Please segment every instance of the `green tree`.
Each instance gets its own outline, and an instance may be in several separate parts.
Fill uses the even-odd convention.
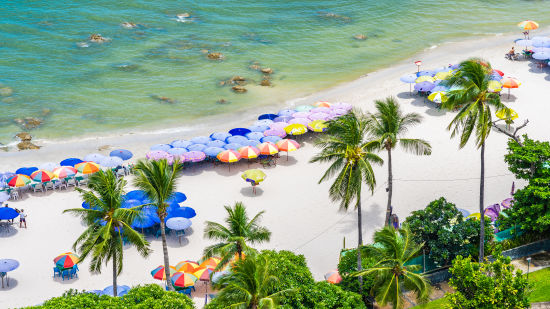
[[[550,143],[546,141],[544,142],[530,139],[527,135],[523,135],[524,140],[522,145],[511,138],[508,142],[508,152],[505,156],[505,161],[508,165],[508,169],[515,174],[516,178],[529,180],[536,178],[550,178]]]
[[[363,298],[368,300],[367,303],[373,303],[374,299],[372,298],[371,291],[374,284],[374,274],[363,278],[363,282],[362,289],[360,289],[359,283],[354,274],[358,271],[357,264],[357,260],[358,248],[354,248],[352,249],[347,249],[341,252],[338,267],[338,271],[342,278],[342,281],[337,285],[344,290],[362,294]],[[371,267],[376,263],[375,259],[368,256],[367,247],[372,246],[372,245],[361,246],[362,264],[362,269],[367,269]]]
[[[480,222],[477,220],[464,220],[462,213],[458,210],[454,204],[442,197],[437,200],[432,201],[425,209],[414,211],[408,216],[404,222],[408,227],[411,232],[413,241],[420,243],[424,242],[425,254],[439,267],[450,265],[450,263],[455,256],[460,255],[477,255],[478,246],[476,240],[479,239],[480,229]],[[493,236],[492,226],[487,225],[485,228],[485,243],[489,242]]]
[[[368,130],[370,134],[379,141],[381,148],[387,150],[388,180],[388,196],[385,223],[386,227],[389,223],[392,206],[393,179],[392,160],[392,150],[399,144],[406,151],[411,152],[417,155],[431,155],[431,146],[427,141],[420,139],[403,138],[402,136],[406,134],[410,127],[420,124],[422,120],[422,116],[416,113],[403,114],[396,99],[391,96],[383,100],[376,100],[375,104],[377,111],[375,114],[369,114],[368,119],[369,123]]]
[[[460,140],[459,147],[462,148],[466,145],[472,135],[475,134],[475,143],[477,147],[481,149],[480,154],[481,161],[480,176],[479,213],[484,214],[485,160],[485,144],[493,126],[491,108],[498,112],[503,110],[508,119],[511,117],[511,110],[502,103],[498,94],[491,92],[488,86],[492,70],[490,64],[480,59],[472,58],[461,63],[458,71],[443,82],[447,86],[457,88],[448,92],[448,100],[441,105],[446,109],[453,110],[458,109],[459,111],[447,128],[452,131],[451,138],[460,134]],[[479,260],[482,261],[484,256],[484,243],[485,217],[481,216],[481,226],[479,252]]]
[[[269,267],[270,261],[265,257],[252,254],[247,256],[243,260],[238,260],[234,263],[230,273],[221,277],[214,287],[221,290],[217,296],[221,301],[230,304],[229,308],[234,308],[267,309],[276,308],[282,295],[292,292],[290,289],[284,290],[277,290],[278,277],[269,271]]]
[[[177,160],[172,165],[168,164],[167,160],[163,159],[158,161],[146,161],[142,160],[137,163],[135,167],[135,171],[136,177],[134,181],[134,185],[144,191],[152,202],[156,207],[158,216],[160,220],[160,224],[165,273],[166,278],[170,278],[168,249],[166,241],[165,220],[167,213],[168,204],[166,201],[176,193],[176,179],[180,176],[181,166]],[[175,289],[171,284],[167,286],[171,290]]]
[[[249,220],[245,207],[241,202],[237,202],[232,209],[230,206],[224,206],[228,214],[225,222],[227,226],[215,222],[207,221],[204,233],[204,237],[208,239],[220,241],[219,243],[208,246],[204,250],[205,259],[218,254],[221,258],[218,268],[220,269],[229,263],[232,258],[238,255],[241,260],[243,257],[243,253],[248,254],[253,253],[254,249],[248,245],[269,241],[271,233],[267,228],[260,226],[259,223],[264,211],[259,212],[253,218]]]
[[[427,301],[430,293],[430,285],[422,274],[414,273],[421,269],[421,265],[404,265],[417,255],[422,246],[413,241],[410,232],[407,227],[397,230],[392,227],[387,226],[382,229],[375,232],[374,239],[375,245],[367,247],[368,255],[377,261],[373,266],[355,274],[366,276],[373,274],[375,275],[374,291],[376,301],[383,306],[390,302],[394,308],[403,308],[404,304],[403,294],[405,290],[413,291],[416,295],[417,300],[421,303]]]
[[[371,152],[380,147],[379,142],[368,140],[368,122],[365,116],[359,111],[353,111],[348,114],[329,122],[326,133],[315,142],[316,147],[321,148],[321,152],[315,155],[310,162],[330,163],[329,167],[319,181],[319,183],[326,181],[337,175],[329,190],[329,195],[332,201],[338,201],[342,209],[347,210],[353,204],[357,210],[358,222],[358,247],[362,246],[362,217],[361,202],[362,186],[364,182],[372,193],[376,184],[375,174],[370,163],[382,164],[383,160],[377,155]],[[362,269],[361,254],[357,254],[358,271]],[[358,276],[360,287],[362,286],[362,276]]]
[[[446,296],[451,308],[455,309],[497,309],[520,308],[529,308],[528,294],[529,290],[529,285],[526,276],[519,270],[514,271],[514,267],[510,263],[510,259],[499,254],[495,261],[490,263],[480,263],[472,261],[471,258],[463,258],[459,255],[453,262],[453,266],[449,269],[452,276],[450,280],[450,286],[454,288],[456,292]]]
[[[78,208],[65,210],[65,211],[81,218],[87,226],[86,230],[78,237],[73,246],[80,254],[80,259],[85,260],[91,253],[90,271],[100,273],[102,264],[111,261],[113,265],[113,294],[117,296],[117,277],[123,270],[123,239],[136,248],[140,255],[147,257],[150,252],[149,244],[140,233],[131,228],[131,224],[139,214],[140,206],[127,209],[121,208],[126,182],[123,178],[119,178],[111,171],[103,172],[101,170],[90,177],[88,186],[90,191],[75,188],[82,194],[83,201],[90,205],[90,209]]]

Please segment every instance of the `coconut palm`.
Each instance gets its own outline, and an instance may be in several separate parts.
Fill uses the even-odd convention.
[[[374,238],[374,245],[366,248],[367,255],[379,261],[371,267],[354,275],[375,275],[374,289],[376,301],[383,306],[390,302],[394,308],[403,308],[404,302],[403,294],[406,289],[415,292],[418,302],[424,302],[428,299],[430,292],[430,286],[427,280],[422,275],[414,272],[421,269],[421,265],[404,265],[414,258],[421,249],[424,244],[417,244],[413,242],[410,232],[406,227],[398,230],[387,226],[375,233]]]
[[[385,225],[388,225],[392,209],[393,176],[392,165],[392,150],[399,144],[406,151],[411,152],[417,155],[431,155],[431,146],[427,141],[420,139],[403,138],[402,136],[407,133],[408,129],[413,126],[419,124],[422,120],[422,116],[416,113],[403,114],[396,99],[392,97],[389,97],[384,100],[376,100],[375,104],[377,111],[375,114],[368,114],[368,119],[369,123],[368,130],[371,135],[379,141],[381,148],[386,150],[388,155],[387,161],[388,169],[388,195]]]
[[[485,153],[485,143],[491,131],[492,121],[492,114],[491,107],[495,112],[504,111],[506,118],[511,118],[511,110],[502,103],[499,95],[490,91],[488,86],[492,70],[490,64],[480,59],[472,58],[461,63],[458,71],[443,82],[446,86],[453,87],[448,93],[448,99],[441,107],[451,110],[459,109],[457,114],[448,126],[448,130],[452,130],[451,137],[460,136],[460,140],[459,147],[462,148],[466,145],[472,135],[475,134],[475,144],[481,151],[481,161],[480,184],[479,207],[480,214],[484,214],[484,189],[485,167],[484,159]],[[482,262],[484,257],[485,219],[483,215],[480,218],[481,227],[480,237],[479,261]]]
[[[277,308],[279,299],[286,293],[292,292],[292,289],[276,290],[278,278],[269,271],[269,260],[265,257],[252,254],[248,256],[243,260],[236,261],[231,270],[231,272],[221,277],[214,286],[221,291],[216,296],[217,300],[230,308],[270,309]]]
[[[138,217],[141,206],[126,209],[120,207],[123,201],[124,189],[126,182],[123,178],[117,178],[111,170],[104,172],[100,170],[89,178],[89,191],[76,188],[82,195],[83,201],[89,205],[89,209],[80,208],[68,209],[64,211],[70,213],[83,219],[87,226],[86,230],[79,236],[73,245],[74,250],[80,253],[80,260],[84,260],[91,255],[90,271],[100,273],[102,264],[111,261],[113,265],[113,295],[117,296],[117,277],[123,270],[123,239],[129,244],[135,247],[140,255],[147,257],[151,251],[148,243],[140,233],[131,228],[131,223]]]
[[[134,181],[134,185],[144,191],[154,206],[156,206],[158,216],[160,220],[160,225],[163,253],[165,272],[165,277],[170,279],[170,271],[168,251],[166,242],[165,219],[167,215],[167,209],[169,205],[166,201],[176,193],[176,179],[180,176],[181,166],[177,160],[173,164],[169,165],[166,159],[155,161],[140,161],[136,164],[135,169],[136,177]],[[175,288],[171,285],[167,285],[171,291]]]
[[[248,245],[264,242],[270,240],[271,232],[264,227],[260,226],[259,222],[264,211],[259,212],[253,218],[249,220],[245,207],[241,202],[237,202],[232,209],[230,206],[224,206],[228,214],[225,220],[226,226],[215,222],[207,221],[204,233],[204,237],[208,239],[220,241],[220,242],[209,246],[204,249],[204,257],[209,258],[217,255],[222,258],[217,268],[220,269],[229,263],[231,259],[237,256],[242,260],[243,254],[249,254],[255,251]]]
[[[378,142],[368,140],[368,122],[365,116],[359,111],[353,111],[348,114],[329,122],[326,133],[315,142],[316,147],[321,148],[321,152],[315,155],[309,162],[331,163],[329,167],[319,181],[319,183],[326,181],[336,175],[336,178],[329,190],[329,196],[332,201],[338,201],[342,209],[348,210],[351,204],[357,209],[358,223],[358,248],[362,246],[362,217],[361,202],[362,186],[364,182],[372,193],[376,184],[375,175],[371,163],[382,164],[383,160],[377,155],[371,152],[380,147]],[[358,270],[362,270],[360,250],[358,250]],[[359,277],[360,289],[362,285],[362,277]]]

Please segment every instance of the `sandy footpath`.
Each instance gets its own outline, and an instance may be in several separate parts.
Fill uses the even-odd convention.
[[[349,102],[366,111],[373,111],[373,100],[393,95],[398,97],[405,112],[416,112],[424,116],[423,124],[412,129],[407,136],[427,139],[433,145],[433,154],[428,157],[419,157],[397,150],[394,154],[394,210],[402,220],[412,211],[423,208],[429,202],[442,196],[473,213],[478,208],[479,172],[479,152],[472,145],[458,151],[458,140],[451,140],[446,127],[455,113],[441,111],[421,98],[409,95],[409,86],[399,81],[399,76],[416,71],[413,61],[421,58],[424,64],[423,69],[431,69],[476,56],[489,60],[495,68],[522,81],[520,89],[513,89],[510,98],[503,94],[503,101],[520,114],[518,125],[528,118],[531,123],[522,131],[537,139],[547,139],[550,126],[547,120],[550,76],[547,69],[541,71],[528,61],[508,62],[502,55],[511,47],[514,36],[498,36],[442,45],[386,69],[371,73],[354,81],[290,102],[285,105],[311,103],[320,100]],[[243,200],[251,216],[262,210],[266,211],[262,223],[272,231],[271,241],[258,247],[292,251],[305,255],[315,278],[321,281],[324,273],[336,267],[344,239],[347,247],[355,247],[357,239],[357,212],[343,212],[327,198],[329,183],[317,184],[326,166],[307,163],[317,150],[312,146],[311,139],[302,138],[303,148],[291,154],[288,162],[284,154],[275,167],[264,169],[268,177],[260,186],[255,197],[251,189],[240,177],[240,173],[248,168],[245,162],[232,167],[230,172],[224,165],[186,170],[177,187],[189,197],[184,204],[197,210],[191,229],[180,246],[175,237],[169,237],[169,252],[171,265],[183,260],[200,258],[203,248],[210,243],[202,237],[205,220],[221,222],[226,214],[222,206]],[[72,243],[84,229],[80,220],[62,212],[66,208],[80,207],[81,200],[77,192],[70,191],[28,194],[20,201],[10,203],[13,207],[24,208],[28,215],[28,230],[16,228],[0,233],[0,258],[15,258],[22,264],[18,269],[10,273],[10,288],[0,289],[0,308],[38,304],[47,298],[59,295],[66,289],[101,289],[111,284],[111,269],[108,264],[101,274],[90,274],[87,260],[80,267],[79,278],[67,281],[52,278],[52,260],[57,254],[71,250]],[[168,142],[196,134],[228,129],[235,124],[247,125],[253,122],[252,116],[244,116],[214,129],[201,126],[190,132],[174,130],[90,138],[83,141],[49,142],[41,151],[0,153],[0,171],[13,170],[21,166],[34,166],[49,161],[59,161],[68,156],[80,157],[104,145],[129,149],[141,157],[152,144]],[[486,158],[486,205],[497,203],[508,197],[514,179],[503,160],[507,137],[493,130],[487,143]],[[143,259],[131,248],[125,250],[123,274],[119,277],[119,284],[161,283],[151,278],[150,271],[163,262],[160,239],[149,238],[153,252],[148,259]],[[374,231],[382,226],[385,211],[387,166],[375,168],[378,183],[373,195],[364,194],[363,228],[365,241],[369,241]],[[204,300],[203,287],[201,283],[195,296],[198,304]],[[516,180],[516,188],[524,185]]]

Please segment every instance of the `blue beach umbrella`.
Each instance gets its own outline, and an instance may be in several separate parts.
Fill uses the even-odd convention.
[[[74,167],[75,165],[84,162],[80,159],[76,158],[68,158],[60,162],[60,166],[70,166]]]
[[[181,192],[175,192],[171,197],[166,200],[166,202],[170,204],[175,203],[181,203],[188,199],[187,198],[185,194]]]
[[[229,150],[237,150],[242,147],[243,147],[243,145],[238,143],[229,143],[224,146],[224,149]]]
[[[0,272],[4,273],[7,272],[12,271],[18,268],[19,267],[19,263],[17,260],[11,259],[0,259]]]
[[[404,82],[405,83],[415,83],[415,82],[417,78],[416,74],[408,74],[400,77],[400,81]]]
[[[490,76],[490,80],[494,80],[499,81],[503,79],[502,75],[501,77],[497,72],[497,74],[493,74]]]
[[[518,44],[516,45],[526,47],[533,46],[533,42],[534,41],[525,39],[521,39],[516,41],[515,40],[515,44]]]
[[[15,173],[17,174],[21,174],[29,176],[35,171],[39,170],[38,169],[37,167],[22,167],[18,169],[17,169]]]
[[[181,207],[171,209],[169,213],[168,214],[167,218],[177,217],[181,217],[189,219],[195,217],[196,213],[194,209],[190,207],[183,206]]]
[[[131,200],[126,200],[122,203],[121,207],[124,208],[131,208],[139,206],[144,204],[140,201],[135,199],[129,199]]]
[[[212,139],[210,137],[204,136],[199,136],[191,139],[191,142],[194,144],[202,144],[206,145],[206,143],[210,142]],[[189,146],[185,148],[188,148],[189,150]]]
[[[445,92],[449,91],[449,88],[444,86],[438,86],[434,87],[431,91],[432,92],[441,92],[439,91]]]
[[[133,153],[131,151],[124,149],[118,149],[110,152],[110,156],[114,157],[118,157],[124,160],[128,160],[133,157]]]
[[[156,144],[158,145],[151,146],[150,149],[152,151],[158,150],[162,151],[166,151],[172,148],[174,146],[167,144]]]
[[[122,158],[118,157],[104,157],[103,159],[98,162],[97,163],[104,167],[109,168],[114,168],[120,166],[124,163]]]
[[[184,230],[188,228],[192,225],[192,223],[189,219],[181,217],[172,217],[166,221],[166,225],[169,229],[176,230]]]
[[[143,213],[143,214],[135,218],[132,224],[131,225],[132,228],[147,228],[159,223],[155,221],[153,216],[148,213]]]
[[[259,141],[257,140],[250,139],[246,141],[241,144],[244,148],[244,146],[254,146],[254,147],[258,145],[259,143]]]
[[[188,149],[190,151],[203,151],[207,146],[204,144],[195,144],[188,146],[187,150]]]
[[[0,220],[10,220],[15,218],[20,215],[19,214],[15,209],[8,207],[0,207]]]
[[[417,73],[417,75],[418,77],[423,76],[434,76],[434,72],[433,71],[429,71],[425,70],[426,71],[421,71]]]
[[[278,117],[278,115],[276,114],[263,114],[258,117],[258,120],[263,120],[265,119],[272,120]]]
[[[247,134],[246,137],[251,140],[255,140],[260,141],[261,139],[261,138],[265,137],[262,130],[262,132],[252,132]]]
[[[129,291],[130,289],[131,288],[125,285],[117,285],[117,296],[122,296],[126,295]],[[114,289],[112,285],[107,287],[101,292],[101,295],[106,295],[113,296],[114,292]]]
[[[230,130],[229,129],[229,133],[234,136],[245,136],[246,134],[251,132],[252,131],[246,128],[235,128]]]
[[[211,139],[216,140],[225,141],[226,138],[232,136],[232,135],[226,132],[214,132],[216,133],[212,133],[210,136]]]
[[[260,140],[262,143],[267,142],[277,143],[279,141],[283,139],[278,136],[266,136],[264,137]]]
[[[253,132],[261,132],[265,131],[269,129],[269,126],[267,125],[254,125],[247,128]]]
[[[127,193],[126,192],[125,199],[128,200],[134,199],[137,200],[142,201],[147,198],[147,194],[142,190],[134,190]]]
[[[435,86],[433,83],[426,81],[424,82],[416,83],[414,87],[415,90],[421,92],[431,91]]]
[[[293,116],[291,115],[297,112],[297,111],[293,109],[284,109],[278,112],[278,116]]]
[[[105,156],[101,154],[96,153],[92,153],[85,156],[83,157],[84,161],[99,163]]]
[[[264,120],[259,120],[254,123],[254,125],[261,126],[268,126],[272,124],[273,122],[273,120],[269,119],[262,119]]]
[[[172,148],[167,151],[167,152],[172,155],[175,156],[179,156],[189,151],[185,148]]]
[[[194,143],[191,142],[186,140],[176,140],[171,143],[171,145],[175,148],[186,148]]]
[[[235,135],[235,136],[228,137],[226,140],[226,143],[230,144],[231,143],[236,143],[241,144],[247,141],[248,139],[247,137],[239,135]]]
[[[213,157],[215,158],[219,153],[225,151],[223,150],[227,150],[226,149],[218,147],[210,147],[206,148],[202,151],[209,157]]]
[[[214,140],[209,142],[205,145],[208,147],[215,147],[219,148],[223,147],[226,143],[224,141],[220,140]]]

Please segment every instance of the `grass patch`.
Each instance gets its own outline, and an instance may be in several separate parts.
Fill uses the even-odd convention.
[[[415,306],[414,308],[423,309],[435,309],[446,308],[443,306],[449,303],[444,299],[446,298],[441,298],[422,305]]]

